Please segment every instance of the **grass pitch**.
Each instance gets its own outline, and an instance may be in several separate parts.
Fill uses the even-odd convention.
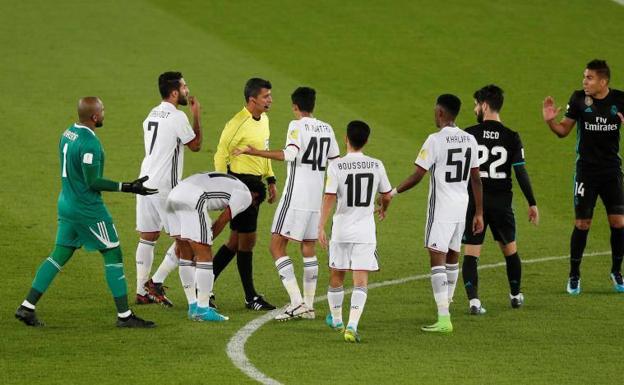
[[[107,106],[105,128],[98,132],[107,153],[106,176],[122,181],[136,178],[142,157],[141,121],[159,100],[155,79],[164,70],[180,70],[203,106],[204,148],[199,154],[186,153],[185,175],[214,168],[212,158],[222,126],[243,104],[242,88],[247,77],[262,76],[273,81],[274,103],[271,113],[272,148],[281,147],[291,117],[289,95],[297,85],[310,85],[318,90],[316,116],[331,123],[341,139],[347,121],[360,118],[371,124],[373,132],[366,152],[383,160],[393,185],[412,171],[414,158],[426,136],[434,130],[432,112],[435,96],[446,91],[459,95],[464,103],[458,122],[463,128],[474,123],[471,94],[486,83],[497,83],[507,92],[502,117],[507,125],[520,132],[542,219],[538,229],[527,225],[526,204],[518,189],[515,202],[520,255],[525,259],[566,255],[572,226],[572,183],[575,135],[561,140],[552,135],[541,119],[541,100],[551,94],[563,106],[573,90],[579,88],[585,63],[596,57],[607,59],[613,71],[612,87],[623,89],[624,56],[618,36],[624,8],[611,1],[491,2],[457,1],[334,2],[321,0],[310,4],[291,2],[174,2],[141,0],[94,2],[62,1],[2,2],[0,67],[6,96],[0,106],[3,133],[0,238],[3,278],[0,282],[0,384],[130,383],[143,384],[254,383],[230,363],[224,349],[231,335],[259,314],[245,310],[235,266],[230,266],[215,286],[221,310],[232,319],[222,326],[187,322],[183,296],[176,273],[168,280],[176,307],[168,310],[153,306],[136,309],[140,315],[158,322],[155,330],[115,330],[114,308],[105,285],[101,256],[78,251],[37,307],[46,329],[25,329],[12,316],[27,291],[38,264],[53,247],[56,225],[56,198],[59,190],[57,145],[60,133],[75,120],[75,101],[83,95],[99,95]],[[583,265],[583,294],[575,299],[564,294],[567,260],[524,265],[523,289],[528,302],[518,311],[509,309],[504,267],[481,272],[481,295],[489,314],[478,318],[468,317],[465,295],[459,287],[453,309],[455,332],[448,336],[424,335],[418,327],[434,319],[435,307],[427,279],[370,291],[360,328],[364,341],[359,345],[346,345],[321,322],[327,306],[320,302],[317,321],[267,325],[251,336],[246,354],[261,371],[284,384],[353,383],[619,383],[622,330],[620,321],[624,296],[613,293],[608,278],[610,258],[606,255],[587,258]],[[422,245],[427,190],[426,182],[394,201],[386,221],[378,226],[382,271],[372,277],[371,283],[428,272],[428,259]],[[267,249],[269,228],[275,206],[263,206],[254,266],[257,287],[276,305],[287,302]],[[127,194],[104,195],[119,232],[131,295],[134,291],[134,199]],[[608,230],[603,207],[599,205],[586,251],[609,251]],[[489,237],[480,264],[496,263],[503,259]],[[324,294],[328,273],[321,267],[318,294]],[[284,165],[274,164],[281,188],[285,173]],[[169,242],[164,239],[158,245],[157,264]],[[318,252],[322,266],[327,254]]]

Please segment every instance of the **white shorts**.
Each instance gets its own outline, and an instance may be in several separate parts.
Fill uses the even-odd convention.
[[[174,189],[167,199],[166,209],[167,213],[165,224],[165,230],[170,236],[179,238],[185,240],[190,240],[201,244],[212,245],[213,241],[212,226],[212,222],[209,216],[206,208],[197,209],[197,199],[190,199],[185,193],[188,191],[177,191]]]
[[[375,243],[346,243],[330,241],[329,248],[329,267],[336,270],[379,271],[378,256]]]
[[[320,218],[320,213],[316,211],[293,209],[282,210],[279,206],[275,213],[271,230],[272,234],[278,234],[297,241],[314,241],[318,239],[318,226]]]
[[[164,222],[166,218],[166,197],[159,194],[147,196],[137,195],[136,198],[136,230],[140,232],[160,232],[164,226]]]
[[[425,233],[425,247],[439,252],[446,253],[450,250],[459,252],[461,249],[461,242],[465,226],[465,222],[450,223],[446,222],[440,222],[434,221],[426,226]]]

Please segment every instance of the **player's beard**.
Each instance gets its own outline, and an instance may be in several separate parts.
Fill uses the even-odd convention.
[[[477,121],[478,123],[482,123],[484,119],[484,115],[482,110],[479,110],[476,115]]]
[[[188,104],[188,100],[186,96],[180,93],[178,99],[178,104],[184,106],[186,106]]]

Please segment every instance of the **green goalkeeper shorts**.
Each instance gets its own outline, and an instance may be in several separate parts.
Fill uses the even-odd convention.
[[[59,219],[58,224],[56,240],[57,245],[75,248],[77,249],[83,246],[89,251],[110,249],[119,246],[118,234],[112,221],[108,220],[104,220],[92,223],[76,222],[68,221],[63,219]]]

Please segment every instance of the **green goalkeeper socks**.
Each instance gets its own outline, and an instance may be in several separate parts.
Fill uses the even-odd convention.
[[[106,250],[101,252],[104,258],[106,279],[110,290],[114,298],[118,313],[124,313],[129,310],[127,298],[127,282],[124,274],[121,249],[118,247]]]
[[[49,257],[42,262],[38,269],[32,284],[32,287],[26,299],[33,305],[35,305],[48,288],[51,283],[58,273],[71,257],[75,249],[73,248],[57,245]]]

